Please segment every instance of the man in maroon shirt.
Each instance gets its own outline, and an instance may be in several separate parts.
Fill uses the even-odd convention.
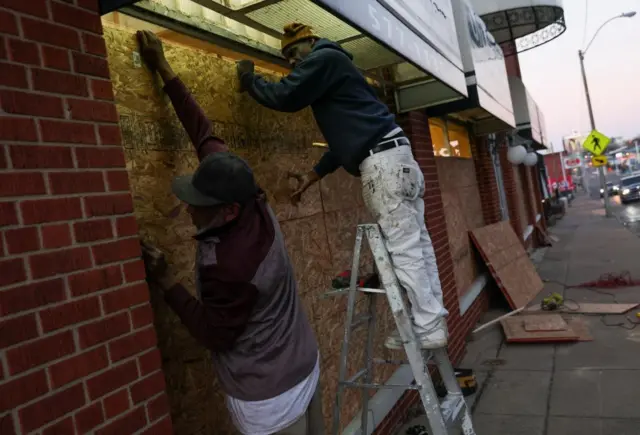
[[[279,225],[261,190],[255,182],[252,170],[244,160],[229,152],[221,139],[213,135],[211,123],[167,62],[159,39],[149,31],[138,32],[141,54],[150,69],[159,73],[178,116],[196,149],[200,164],[194,174],[175,178],[172,187],[174,194],[185,203],[197,230],[196,274],[197,298],[192,296],[167,268],[160,256],[148,263],[149,279],[156,279],[164,292],[165,299],[194,337],[210,350],[220,384],[227,395],[227,405],[236,428],[243,434],[258,435],[322,435],[323,427],[319,382],[319,356],[316,338],[298,297],[294,274]]]

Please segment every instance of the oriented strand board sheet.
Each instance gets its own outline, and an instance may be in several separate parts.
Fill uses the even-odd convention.
[[[298,282],[302,303],[320,343],[324,415],[329,429],[335,397],[337,370],[345,317],[346,297],[320,298],[329,289],[332,276],[350,267],[356,224],[370,222],[362,200],[359,180],[340,170],[324,179],[306,193],[300,206],[291,206],[287,195],[288,171],[307,172],[325,151],[310,144],[323,140],[317,129],[310,110],[289,114],[275,112],[259,106],[248,97],[235,92],[235,65],[233,61],[216,54],[212,44],[188,46],[189,38],[179,38],[172,34],[172,41],[180,40],[181,44],[165,42],[165,52],[174,69],[190,89],[214,125],[215,133],[224,139],[232,150],[248,160],[260,184],[265,191],[281,225]],[[188,139],[157,79],[153,79],[146,69],[133,67],[132,54],[136,48],[132,29],[104,24],[110,69],[123,137],[126,162],[141,236],[165,251],[180,280],[194,293],[195,244],[192,238],[194,230],[187,213],[169,191],[173,176],[193,171],[198,163]],[[207,434],[225,435],[235,433],[207,351],[196,342],[160,298],[153,299],[159,349],[161,349],[175,435]],[[387,305],[378,297],[378,325],[375,338],[376,355],[385,358],[384,339],[395,327]],[[359,394],[351,392],[344,401],[343,426],[355,417],[361,403]],[[349,366],[352,371],[361,368],[364,341],[361,337],[352,343],[352,358]],[[376,373],[376,382],[385,382],[394,371],[395,367],[381,367]],[[370,265],[372,261],[363,248],[363,263]],[[358,310],[364,310],[366,306],[363,296],[358,304]],[[279,77],[263,70],[272,81]],[[163,38],[172,33],[164,31]]]
[[[568,329],[568,325],[561,316],[556,314],[557,315],[533,315],[523,316],[524,322],[524,328],[527,332],[550,331],[564,331]]]
[[[587,322],[583,316],[570,316],[565,318],[569,326],[578,336],[578,341],[593,341],[593,336],[592,336]]]
[[[543,284],[533,264],[525,251],[522,243],[511,227],[508,220],[497,223],[471,231],[471,237],[474,243],[512,309],[517,309],[526,306],[543,289]]]
[[[555,331],[528,331],[525,329],[526,319],[527,316],[514,316],[501,320],[501,324],[503,328],[507,342],[532,342],[570,342],[579,340],[579,335],[569,327],[565,330]]]
[[[446,224],[450,250],[454,264],[454,275],[459,296],[463,296],[469,289],[479,273],[479,260],[471,245],[468,235],[469,231],[484,226],[484,221],[474,161],[472,159],[439,157],[436,160],[444,210],[446,218]]]
[[[569,307],[565,306],[560,307],[557,311],[565,313],[580,314],[623,314],[638,306],[640,304],[592,303],[579,303],[579,307],[569,301]],[[545,311],[539,306],[534,306],[526,309],[525,311],[530,312],[552,313],[556,311]]]

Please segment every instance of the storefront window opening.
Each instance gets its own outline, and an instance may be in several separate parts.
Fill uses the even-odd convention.
[[[430,118],[429,125],[435,157],[447,157],[472,158],[469,135],[467,128],[463,125],[449,119],[443,118]]]

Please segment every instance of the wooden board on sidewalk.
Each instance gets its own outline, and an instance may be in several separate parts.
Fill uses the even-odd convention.
[[[524,329],[528,332],[551,331],[567,331],[568,326],[564,319],[559,315],[528,315],[522,317],[524,320]]]
[[[495,280],[513,310],[522,308],[532,301],[543,288],[543,284],[521,241],[513,230],[509,221],[504,221],[471,231],[471,237]]]
[[[565,319],[569,326],[578,336],[578,341],[593,341],[593,337],[590,332],[588,324],[584,317],[579,315],[577,316],[570,316],[565,318]]]
[[[566,342],[579,341],[580,335],[577,333],[568,325],[565,330],[539,331],[526,331],[525,324],[528,316],[514,316],[501,320],[501,324],[503,328],[507,342],[532,343],[557,342]]]
[[[525,312],[538,313],[536,314],[549,313],[555,313],[559,312],[563,313],[582,314],[623,314],[638,306],[640,304],[604,303],[579,303],[579,306],[574,306],[573,302],[569,302],[570,305],[561,307],[557,310],[551,311],[545,311],[539,306],[533,306],[525,309]]]

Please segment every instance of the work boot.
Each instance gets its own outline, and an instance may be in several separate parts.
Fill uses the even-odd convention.
[[[420,334],[416,333],[416,338],[418,339],[420,347],[423,349],[436,349],[445,347],[448,343],[448,333],[446,323],[442,318],[435,327],[431,331]],[[394,350],[400,350],[404,349],[403,341],[398,331],[394,331],[387,339],[385,343],[386,348]]]

